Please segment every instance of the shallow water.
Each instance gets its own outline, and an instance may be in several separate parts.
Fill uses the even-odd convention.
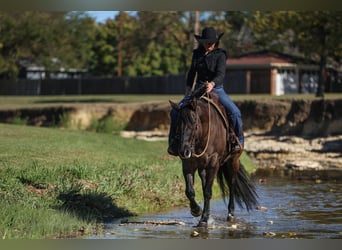
[[[127,218],[126,223],[121,223],[123,219],[105,225],[105,234],[88,237],[94,239],[142,239],[149,238],[182,239],[195,238],[222,239],[249,238],[254,239],[261,238],[290,238],[313,239],[342,239],[342,182],[330,181],[317,182],[313,181],[297,181],[273,178],[262,184],[257,184],[257,191],[260,198],[260,205],[263,209],[255,210],[249,213],[244,210],[238,208],[235,213],[235,221],[231,223],[226,221],[227,212],[225,203],[221,200],[214,200],[211,204],[211,217],[208,229],[201,229],[194,227],[198,222],[199,218],[192,217],[188,208],[180,208],[160,214],[151,214]]]

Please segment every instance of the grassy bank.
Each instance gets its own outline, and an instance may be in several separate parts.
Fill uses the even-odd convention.
[[[94,230],[100,230],[103,222],[114,218],[161,210],[188,203],[184,194],[184,182],[182,177],[180,159],[168,156],[166,152],[166,141],[149,142],[133,139],[126,139],[114,134],[95,133],[87,131],[0,124],[0,237],[4,239],[11,238],[53,238],[67,235],[88,233]],[[243,162],[252,168],[252,166],[245,155]],[[199,200],[203,194],[198,193]],[[199,190],[199,180],[196,189]]]

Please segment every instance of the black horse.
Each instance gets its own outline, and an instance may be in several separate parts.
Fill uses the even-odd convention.
[[[217,95],[213,94],[206,96],[197,92],[192,95],[189,101],[180,106],[170,100],[171,107],[177,111],[177,132],[179,139],[179,156],[182,161],[182,167],[186,185],[186,195],[190,202],[191,214],[196,217],[201,216],[198,226],[207,226],[210,212],[210,201],[212,197],[212,187],[216,176],[222,193],[223,199],[229,194],[228,213],[227,220],[231,222],[234,218],[234,199],[240,207],[245,208],[249,211],[257,206],[258,202],[255,187],[244,167],[240,162],[240,158],[242,151],[231,154],[230,149],[231,143],[236,137],[230,133],[231,129],[229,127],[223,106],[219,104]],[[204,199],[203,211],[195,200],[194,181],[194,175],[197,169],[201,180]]]

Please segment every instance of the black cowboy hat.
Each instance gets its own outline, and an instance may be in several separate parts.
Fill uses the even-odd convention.
[[[197,35],[194,35],[198,42],[202,44],[211,43],[215,43],[219,41],[223,35],[225,33],[222,33],[217,36],[216,31],[213,27],[207,27],[202,30],[202,34],[201,36]]]

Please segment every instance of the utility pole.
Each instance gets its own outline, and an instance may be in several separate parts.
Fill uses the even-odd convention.
[[[195,11],[194,16],[194,34],[199,34],[199,25],[200,13],[199,11]],[[193,47],[194,49],[197,48],[198,44],[197,40],[194,37],[193,40],[194,38]]]

